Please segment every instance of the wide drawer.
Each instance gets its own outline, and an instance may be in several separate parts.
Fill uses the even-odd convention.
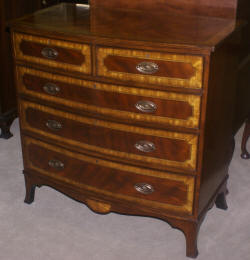
[[[30,169],[50,177],[105,197],[112,197],[116,199],[123,200],[150,207],[183,212],[191,214],[192,210],[194,191],[194,178],[189,176],[185,176],[156,171],[151,171],[147,169],[132,167],[94,158],[53,146],[31,138],[23,137],[23,151],[25,154],[25,170]]]
[[[51,138],[61,143],[65,143],[71,146],[73,145],[82,148],[86,151],[113,159],[146,165],[155,168],[165,169],[174,167],[192,171],[196,170],[197,152],[197,146],[198,138],[196,135],[155,130],[110,122],[76,115],[26,101],[20,101],[20,116],[22,129],[31,131],[45,137]]]
[[[90,45],[86,44],[81,44],[72,42],[57,40],[30,35],[17,33],[14,33],[13,36],[14,50],[14,54],[16,59],[21,60],[32,63],[35,63],[64,70],[80,72],[86,74],[91,74],[91,52]]]
[[[189,128],[199,128],[200,108],[201,97],[189,94],[179,94],[171,92],[149,90],[122,86],[106,84],[82,80],[58,75],[19,66],[17,68],[17,83],[19,93],[27,94],[45,100],[72,107],[79,110],[115,118],[120,119],[126,119],[135,122],[145,122],[155,124],[177,126]]]
[[[97,63],[97,75],[109,78],[113,78],[119,80],[129,82],[136,82],[148,84],[187,88],[202,89],[203,64],[203,58],[199,56],[184,55],[159,52],[152,52],[137,50],[124,49],[101,47],[97,47],[96,55]]]

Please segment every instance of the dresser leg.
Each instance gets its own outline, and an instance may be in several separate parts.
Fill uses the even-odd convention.
[[[225,192],[218,194],[216,199],[215,201],[216,207],[220,209],[227,210],[228,208],[226,200],[226,192]]]
[[[0,138],[8,139],[14,135],[10,132],[10,128],[12,123],[17,116],[17,114],[16,109],[14,109],[10,111],[9,112],[4,114],[0,116],[0,127],[1,131]]]
[[[14,119],[10,119],[12,120],[2,121],[0,121],[0,125],[1,133],[0,138],[8,139],[14,135],[10,132],[10,127]]]
[[[241,152],[241,157],[244,159],[248,159],[250,158],[250,154],[248,152],[246,148],[247,141],[249,137],[250,133],[250,119],[247,119],[244,130],[243,135],[241,146],[242,154]]]
[[[25,182],[26,190],[26,194],[24,202],[28,204],[30,204],[34,201],[35,191],[36,185],[33,184],[31,180],[28,176],[25,176]]]
[[[199,229],[201,222],[202,221],[194,222],[182,220],[176,220],[178,219],[173,220],[170,220],[168,219],[167,221],[171,226],[180,230],[184,233],[186,240],[186,256],[192,258],[196,258],[198,255],[197,240]]]
[[[184,232],[186,240],[186,255],[187,257],[196,258],[198,255],[197,240],[199,228],[197,223],[189,223],[183,232]]]
[[[225,210],[229,209],[228,208],[226,199],[226,195],[229,193],[227,188],[227,184],[228,176],[227,176],[226,180],[223,185],[217,196],[215,200],[215,204],[217,208]]]

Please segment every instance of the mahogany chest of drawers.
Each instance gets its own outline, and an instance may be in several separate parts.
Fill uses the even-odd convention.
[[[183,20],[178,20],[173,12],[168,15],[159,11],[151,12],[131,9],[113,8],[66,4],[62,4],[36,13],[12,23],[12,34],[19,108],[26,189],[25,203],[32,203],[36,186],[48,185],[86,204],[93,210],[99,213],[114,212],[156,217],[166,221],[184,232],[187,243],[187,256],[194,257],[198,254],[196,242],[199,227],[208,209],[215,203],[219,208],[227,209],[225,198],[228,167],[233,150],[232,124],[237,62],[233,52],[236,31],[242,27],[232,19],[209,17],[191,14],[183,14]]]

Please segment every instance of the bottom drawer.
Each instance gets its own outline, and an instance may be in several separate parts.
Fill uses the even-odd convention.
[[[73,152],[54,146],[48,144],[29,137],[23,137],[23,151],[25,154],[25,170],[30,169],[40,173],[72,185],[97,194],[128,201],[150,207],[178,211],[192,214],[194,190],[194,177],[171,174],[165,172],[155,171],[120,164],[87,156],[82,154]]]

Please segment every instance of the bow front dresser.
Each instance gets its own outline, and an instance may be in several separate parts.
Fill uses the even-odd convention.
[[[215,5],[216,1],[211,1],[211,6],[196,5],[194,1],[159,0],[155,1],[104,1],[94,0],[91,5],[59,4],[12,22],[11,27],[22,144],[26,190],[25,203],[33,203],[36,186],[47,185],[83,203],[96,212],[104,214],[111,212],[159,218],[182,231],[186,238],[186,252],[189,257],[197,257],[197,238],[199,227],[207,212],[214,204],[221,209],[227,209],[225,197],[227,190],[228,168],[233,152],[232,123],[238,64],[237,49],[240,33],[246,24],[235,20],[235,1],[220,1],[220,8]]]

